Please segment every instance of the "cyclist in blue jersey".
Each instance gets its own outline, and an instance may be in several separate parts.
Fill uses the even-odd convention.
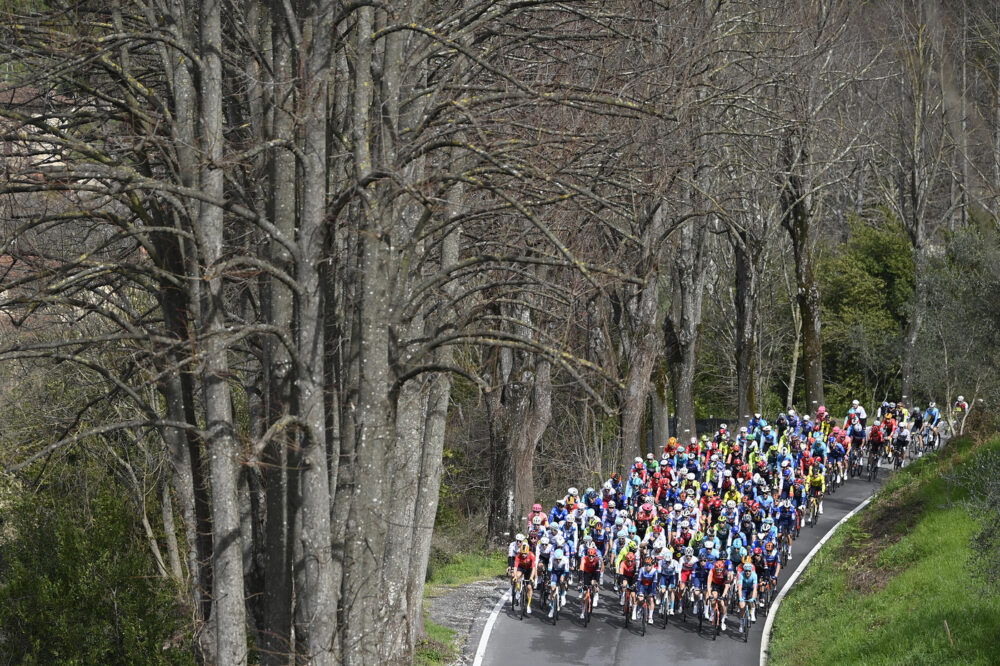
[[[658,588],[659,573],[657,568],[654,565],[654,561],[652,557],[647,556],[643,561],[643,565],[639,570],[636,576],[637,592],[637,605],[641,606],[648,597],[651,601],[649,611],[647,614],[647,622],[652,625],[653,619],[653,611],[655,607],[656,592]]]
[[[743,565],[741,571],[737,577],[737,582],[739,593],[739,606],[741,613],[750,601],[750,620],[756,622],[755,611],[755,604],[757,597],[758,576],[755,572],[753,564],[748,562]]]

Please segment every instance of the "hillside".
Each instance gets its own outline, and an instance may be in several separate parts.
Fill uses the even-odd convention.
[[[898,472],[885,486],[870,506],[847,522],[814,559],[782,605],[775,622],[769,664],[994,664],[1000,647],[1000,599],[982,594],[978,585],[972,581],[966,564],[971,556],[970,539],[978,527],[961,503],[965,492],[948,481],[946,475],[986,451],[1000,449],[1000,440],[979,443],[967,438],[953,442],[942,451]]]

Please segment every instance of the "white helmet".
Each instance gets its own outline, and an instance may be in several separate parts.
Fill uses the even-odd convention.
[[[561,547],[565,545],[565,537],[560,534],[555,537],[555,542],[558,547]]]
[[[515,541],[517,542],[521,542],[525,540],[525,535],[520,533],[519,533],[515,535]]]
[[[761,413],[754,413],[754,418],[759,420],[761,417]]]
[[[740,432],[743,434],[745,434],[749,431],[748,430],[746,426],[744,426],[740,428]]]
[[[730,469],[726,469],[724,472],[724,476],[727,477],[731,477],[732,475],[732,470]]]
[[[765,425],[763,429],[765,432],[769,432],[771,430],[771,426],[769,425]]]
[[[737,505],[735,501],[736,500],[728,500],[727,503],[727,508],[731,509],[735,509]]]
[[[787,413],[789,415],[787,416],[793,417],[795,414],[795,410],[793,409],[789,409]]]
[[[532,518],[532,524],[538,526],[542,524],[542,517],[537,515]]]
[[[568,514],[568,515],[566,519],[567,524],[575,524],[576,522],[576,515],[573,513]]]
[[[690,439],[690,443],[693,444],[697,444],[698,440],[696,436],[692,436]],[[959,398],[960,400],[962,399],[960,398]]]
[[[637,456],[634,460],[635,463],[643,463],[642,458],[638,457]]]
[[[578,496],[579,492],[577,488],[575,487],[572,487],[568,488],[568,494],[572,496]]]
[[[678,502],[673,505],[674,512],[675,511],[681,511],[683,507],[683,505],[682,504]]]
[[[540,544],[544,546],[549,545],[550,541],[548,537],[547,536],[543,536],[540,540]]]
[[[931,401],[928,408],[931,409],[935,408],[936,407],[936,403],[935,402]]]
[[[604,485],[604,489],[607,490],[612,490],[613,488],[611,481],[606,481]]]
[[[686,477],[686,479],[690,481],[695,480],[696,476],[693,472],[689,472]]]
[[[803,420],[806,421],[810,421],[811,419],[809,415],[807,414],[806,413],[803,417]]]
[[[964,401],[964,396],[959,395],[957,399],[958,402],[960,402]]]
[[[726,430],[727,428],[727,424],[723,423],[722,423],[720,427],[721,430]]]
[[[852,406],[857,407],[860,405],[859,400],[855,399],[852,403]]]

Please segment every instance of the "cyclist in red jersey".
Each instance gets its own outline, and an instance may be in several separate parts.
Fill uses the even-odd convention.
[[[579,567],[579,571],[581,575],[580,594],[582,599],[585,590],[589,585],[592,589],[592,604],[595,609],[598,603],[598,585],[603,569],[603,560],[595,547],[590,547],[580,561]],[[581,620],[585,615],[585,611],[581,608]]]

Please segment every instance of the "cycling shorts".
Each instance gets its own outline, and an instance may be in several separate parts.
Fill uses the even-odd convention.
[[[709,589],[709,593],[717,592],[720,597],[722,597],[724,593],[726,585],[725,583],[721,583],[711,582]]]
[[[567,570],[563,568],[558,568],[550,571],[550,580],[551,584],[558,584],[559,580],[562,576],[567,574]]]
[[[680,579],[681,583],[686,583],[692,578],[693,570],[687,570],[689,571],[682,570],[680,573]]]
[[[740,601],[743,602],[749,601],[753,596],[754,589],[753,586],[746,586],[740,585]]]
[[[599,581],[600,575],[600,571],[589,572],[583,571],[581,577],[581,582],[584,587],[589,586],[595,584]]]
[[[637,591],[638,595],[643,596],[653,596],[655,591],[652,583],[648,584],[639,583],[637,587]]]

